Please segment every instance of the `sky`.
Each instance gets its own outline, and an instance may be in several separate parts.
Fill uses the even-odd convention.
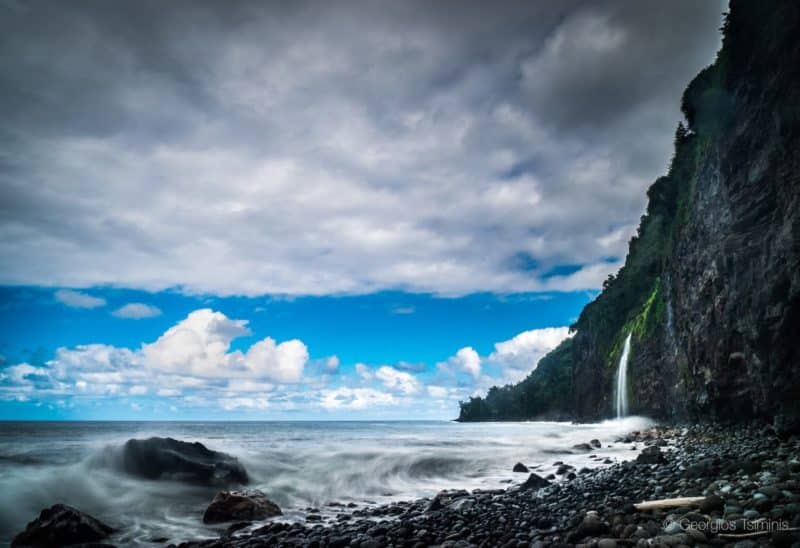
[[[0,290],[0,419],[254,419],[453,418],[460,400],[526,376],[544,354],[570,335],[568,327],[622,261],[646,203],[646,188],[668,165],[682,90],[694,74],[712,61],[718,45],[723,2],[592,1],[528,2],[276,2],[146,1],[134,3],[2,0],[0,9]]]

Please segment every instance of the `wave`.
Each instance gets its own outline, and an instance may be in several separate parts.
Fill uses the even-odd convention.
[[[557,459],[578,466],[597,466],[596,454],[622,459],[636,456],[629,448],[613,441],[633,430],[643,430],[651,424],[647,419],[631,417],[597,424],[523,423],[480,425],[442,423],[434,427],[410,425],[386,427],[395,429],[388,432],[369,424],[362,427],[310,426],[298,425],[295,432],[282,425],[259,424],[240,426],[238,431],[229,426],[164,424],[151,432],[117,432],[91,437],[74,454],[74,461],[67,464],[36,463],[36,457],[15,448],[0,455],[6,465],[0,468],[0,545],[7,541],[43,508],[58,502],[71,504],[122,530],[122,536],[113,540],[121,544],[145,544],[157,537],[167,538],[172,542],[217,534],[202,524],[202,513],[220,487],[184,483],[168,479],[146,480],[131,475],[118,463],[125,439],[132,435],[175,435],[236,456],[250,477],[250,487],[261,489],[284,510],[287,519],[301,519],[307,507],[323,508],[331,502],[367,504],[429,496],[445,488],[495,488],[526,479],[524,474],[511,474],[512,465],[519,460],[545,474]],[[572,445],[599,438],[604,448],[591,454],[571,454]]]

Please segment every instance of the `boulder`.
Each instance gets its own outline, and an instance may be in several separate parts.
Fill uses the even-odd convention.
[[[529,471],[528,467],[523,464],[519,462],[515,464],[513,468],[513,472],[524,473],[530,472]]]
[[[169,438],[152,437],[148,439],[129,439],[122,448],[121,467],[127,473],[148,479],[170,479],[192,483],[207,484],[247,484],[249,479],[246,471],[236,458],[228,454],[211,450],[198,442],[191,443]]]
[[[67,505],[57,504],[41,511],[39,517],[29,523],[24,531],[15,536],[11,543],[11,547],[34,546],[41,546],[45,547],[97,542],[107,537],[113,532],[112,528],[93,517]]]
[[[520,487],[522,489],[539,489],[550,485],[549,481],[535,473],[531,473],[528,478]]]
[[[592,451],[593,447],[589,444],[585,443],[581,443],[573,445],[573,449],[584,452],[587,452]]]
[[[652,446],[645,447],[637,457],[636,462],[642,464],[661,464],[665,462],[665,459],[660,449],[657,445],[650,445]]]
[[[207,524],[237,521],[245,521],[260,520],[275,516],[282,515],[281,509],[274,503],[267,498],[266,494],[259,490],[245,490],[241,491],[223,491],[217,494],[205,512],[202,521]]]

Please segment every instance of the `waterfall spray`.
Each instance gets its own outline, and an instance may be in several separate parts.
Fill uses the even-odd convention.
[[[627,373],[632,332],[630,333],[625,340],[622,353],[619,362],[617,375],[616,392],[616,413],[618,419],[628,414],[627,379]]]

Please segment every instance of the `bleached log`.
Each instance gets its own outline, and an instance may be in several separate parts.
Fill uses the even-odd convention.
[[[700,504],[706,497],[683,497],[659,500],[645,501],[640,503],[634,504],[634,508],[641,511],[686,506],[695,506]]]

